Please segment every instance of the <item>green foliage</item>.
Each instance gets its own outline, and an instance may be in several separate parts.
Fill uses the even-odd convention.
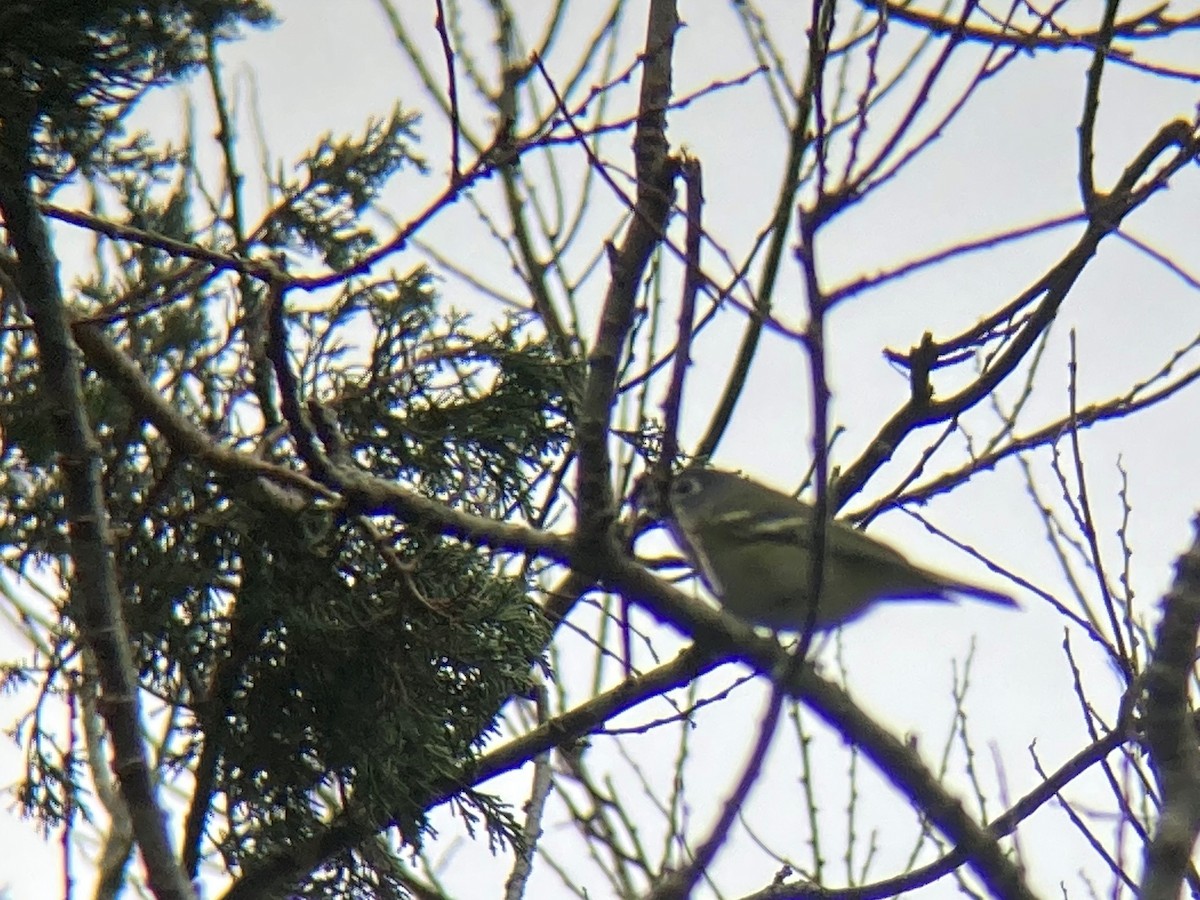
[[[85,384],[86,411],[103,448],[107,508],[116,531],[119,575],[141,684],[175,723],[160,749],[165,767],[192,771],[199,788],[189,822],[203,824],[200,850],[239,868],[318,833],[342,809],[398,828],[405,842],[420,841],[433,798],[454,796],[454,809],[501,841],[514,837],[509,813],[491,797],[456,787],[510,698],[527,694],[551,631],[530,599],[531,575],[521,563],[399,521],[371,521],[265,485],[221,476],[170,446],[119,390],[89,372]],[[434,292],[432,274],[421,268],[407,275],[349,281],[323,309],[286,314],[286,337],[299,376],[301,400],[318,399],[337,433],[327,452],[461,509],[500,519],[535,515],[538,479],[557,464],[569,435],[565,371],[543,336],[511,316],[493,324],[456,314]],[[262,434],[262,421],[278,420],[277,390],[247,314],[264,296],[251,280],[201,268],[162,249],[101,239],[95,271],[71,293],[75,312],[97,318],[167,402],[220,443],[302,469],[292,442]],[[35,347],[22,327],[6,331],[0,363],[0,551],[14,567],[62,572],[67,543],[55,438],[38,399]],[[324,138],[305,164],[309,180],[286,189],[258,251],[317,253],[334,266],[355,260],[378,242],[360,217],[383,180],[410,162],[413,119],[398,112],[355,142]],[[185,242],[229,234],[222,223],[194,223],[192,161],[189,152],[159,153],[136,137],[108,157],[105,187],[116,187],[130,224]],[[50,756],[33,758],[21,789],[32,811],[48,823],[90,803],[75,769]],[[389,872],[353,850],[327,863],[299,893],[346,896],[389,881]],[[12,675],[45,681],[48,696],[70,693],[70,666],[33,664]],[[186,43],[147,58],[145,79],[174,70],[190,59]],[[103,117],[97,112],[70,126],[99,140]],[[128,28],[133,5],[113,4],[113,14]],[[16,305],[4,304],[8,323],[25,326]],[[71,624],[57,626],[69,660]],[[46,738],[35,717],[24,737]]]
[[[329,313],[311,315],[305,322],[316,346],[331,347],[330,332],[368,323],[373,337],[364,361],[311,359],[307,368],[312,382],[337,384],[334,408],[353,457],[375,474],[396,480],[418,480],[428,495],[451,501],[482,515],[502,515],[514,508],[528,514],[532,508],[531,474],[561,453],[568,439],[570,392],[566,366],[557,361],[547,341],[530,337],[512,317],[482,335],[473,335],[466,319],[439,306],[427,271],[421,268],[405,277],[366,282],[349,287]]]
[[[371,816],[398,824],[408,840],[418,839],[430,797],[445,789],[490,732],[496,711],[511,695],[527,693],[530,665],[538,659],[549,634],[521,579],[500,577],[486,555],[436,537],[417,542],[402,535],[387,539],[387,559],[352,519],[339,524],[332,535],[314,544],[304,521],[236,500],[195,472],[182,470],[172,496],[194,498],[194,508],[161,510],[124,549],[123,575],[131,587],[130,618],[141,638],[139,657],[143,682],[156,694],[183,699],[192,716],[176,764],[196,766],[207,741],[220,748],[210,763],[235,825],[219,843],[227,862],[245,864],[247,857],[295,840],[298,823],[312,832],[319,828],[322,789],[352,795]],[[412,567],[412,574],[393,565],[395,557]]]
[[[89,411],[105,445],[109,511],[120,527],[119,566],[142,684],[183,713],[167,759],[175,767],[210,766],[214,793],[205,801],[229,811],[230,821],[215,843],[228,864],[246,865],[252,858],[319,830],[334,797],[350,797],[369,815],[398,825],[406,840],[419,840],[430,798],[446,791],[491,732],[496,715],[508,698],[526,693],[550,631],[529,598],[530,584],[485,552],[392,522],[376,540],[357,519],[311,507],[295,511],[275,505],[253,485],[230,483],[173,453],[108,385],[88,380]],[[357,460],[372,471],[411,482],[429,495],[496,516],[525,508],[532,468],[564,440],[558,372],[543,346],[510,323],[472,339],[464,321],[437,315],[437,299],[422,275],[406,285],[406,302],[384,300],[381,286],[352,293],[379,328],[366,366],[330,353],[312,356],[310,374],[347,392],[332,403]],[[0,417],[8,424],[5,452],[27,469],[39,492],[22,497],[15,479],[2,481],[10,500],[0,521],[0,544],[23,561],[48,560],[64,549],[56,469],[35,397],[12,373],[29,369],[30,358],[9,354],[0,384]],[[201,417],[223,423],[225,441],[237,441],[223,406],[248,402],[239,344],[214,352],[211,338],[163,354],[167,334],[201,334],[203,302],[174,305],[139,318],[126,337],[143,350],[139,362],[176,406],[194,416],[203,397],[219,398]],[[328,329],[361,328],[363,320],[306,316],[295,333],[309,332],[319,317]],[[509,825],[485,799],[467,797],[490,825],[506,833]],[[322,332],[316,344],[329,348],[343,340]],[[30,783],[30,800],[52,795]],[[192,327],[180,332],[172,317],[192,320]],[[61,799],[40,812],[57,816]]]
[[[361,139],[323,137],[316,148],[300,163],[307,176],[302,180],[280,177],[278,187],[284,198],[268,224],[266,241],[270,244],[319,254],[331,268],[342,269],[359,260],[377,246],[373,230],[361,222],[362,215],[385,181],[406,165],[425,171],[424,161],[414,153],[416,116],[397,107],[385,122],[370,121]]]
[[[75,0],[13,0],[0,8],[0,82],[7,86],[0,94],[0,135],[11,152],[30,152],[27,160],[44,180],[54,183],[68,173],[68,159],[88,169],[96,153],[118,132],[120,120],[145,91],[199,64],[205,58],[208,34],[219,40],[233,38],[240,24],[265,25],[271,21],[270,9],[256,0],[108,0],[81,3]]]

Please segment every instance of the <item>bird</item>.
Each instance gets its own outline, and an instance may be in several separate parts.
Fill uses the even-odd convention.
[[[928,600],[950,602],[960,595],[1015,609],[1019,605],[1006,593],[936,572],[910,562],[900,551],[842,521],[832,519],[826,524],[821,596],[815,607],[811,593],[814,506],[734,472],[692,465],[679,472],[670,483],[666,524],[669,532],[723,608],[744,621],[782,631],[825,630],[853,620],[882,600]]]

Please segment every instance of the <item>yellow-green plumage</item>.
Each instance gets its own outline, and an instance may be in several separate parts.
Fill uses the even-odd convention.
[[[747,621],[781,630],[801,630],[808,624],[811,609],[810,586],[812,566],[813,506],[732,472],[690,466],[673,479],[670,495],[670,529],[678,545],[689,555],[712,591],[728,611]],[[826,529],[822,596],[813,621],[815,629],[834,627],[864,613],[874,601],[889,599],[914,599],[950,601],[955,593],[1006,606],[1017,606],[1008,595],[985,587],[953,579],[910,563],[900,552],[841,521],[832,520]]]

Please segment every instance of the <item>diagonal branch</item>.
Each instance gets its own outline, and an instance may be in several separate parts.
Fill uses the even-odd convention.
[[[935,400],[929,374],[947,350],[958,350],[963,338],[937,345],[928,334],[924,343],[910,357],[912,389],[910,398],[884,425],[872,443],[838,480],[831,495],[831,507],[837,509],[865,483],[910,433],[922,426],[951,421],[991,394],[1019,365],[1053,321],[1066,298],[1104,238],[1116,232],[1124,218],[1166,184],[1172,175],[1191,163],[1200,153],[1200,133],[1187,123],[1177,119],[1158,131],[1126,169],[1111,193],[1096,196],[1095,205],[1087,210],[1090,223],[1075,245],[1018,300],[988,321],[988,327],[997,327],[999,316],[1013,316],[1040,296],[1041,299],[1016,330],[1009,344],[980,376],[964,388],[943,400]],[[1159,156],[1173,145],[1176,153],[1146,179],[1151,166]],[[982,325],[972,332],[978,334]]]
[[[788,658],[776,640],[756,636],[751,628],[667,585],[635,561],[598,546],[523,526],[464,513],[413,493],[392,482],[335,464],[330,471],[336,490],[312,481],[306,476],[221,447],[172,410],[131,362],[91,325],[78,327],[79,344],[102,375],[113,376],[137,413],[147,417],[170,441],[180,440],[190,452],[223,473],[242,478],[267,479],[327,497],[338,496],[364,514],[392,514],[418,521],[463,539],[495,547],[535,553],[565,565],[583,577],[638,602],[656,618],[691,634],[700,648],[725,648],[761,672],[786,671]],[[803,700],[847,740],[859,746],[889,780],[936,824],[963,853],[981,878],[1005,897],[1030,897],[1014,864],[1006,857],[987,830],[979,826],[910,749],[858,709],[840,688],[818,677],[810,668],[802,668],[780,683],[782,691]],[[228,898],[248,898],[310,870],[311,866],[369,836],[381,824],[353,818],[314,838],[310,846],[267,859],[228,893]],[[519,765],[528,757],[519,753],[511,765]]]
[[[637,195],[630,224],[620,248],[610,249],[611,282],[601,311],[598,333],[588,358],[588,372],[577,428],[579,464],[579,537],[582,542],[607,547],[613,514],[608,443],[614,395],[620,364],[634,316],[636,293],[652,253],[663,239],[672,200],[676,163],[668,154],[668,143],[665,135],[666,111],[671,96],[674,38],[680,24],[673,0],[654,0],[650,5],[645,50],[645,63],[634,144],[637,179]]]
[[[62,473],[73,570],[69,610],[95,660],[100,690],[97,702],[112,738],[114,767],[153,891],[159,900],[191,900],[195,895],[173,851],[163,810],[158,803],[150,760],[141,732],[142,717],[137,673],[122,611],[122,600],[113,557],[114,542],[104,498],[101,451],[85,410],[79,351],[72,336],[46,223],[35,202],[25,164],[26,148],[12,146],[19,142],[19,128],[5,122],[5,146],[0,149],[0,206],[8,237],[17,257],[16,282],[32,322],[37,343],[41,398],[54,431]]]

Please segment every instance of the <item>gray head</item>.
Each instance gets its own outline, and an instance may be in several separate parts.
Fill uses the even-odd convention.
[[[669,496],[670,507],[675,516],[684,520],[710,520],[716,516],[731,516],[736,519],[739,514],[774,515],[787,516],[796,515],[798,500],[733,472],[691,465],[679,472],[672,481]]]

